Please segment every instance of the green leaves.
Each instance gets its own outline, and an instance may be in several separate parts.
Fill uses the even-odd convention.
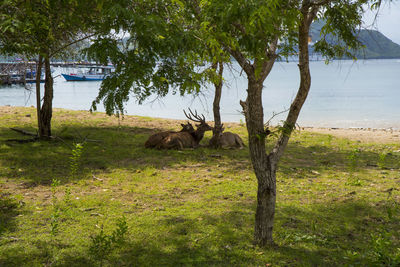
[[[362,48],[362,44],[358,39],[358,32],[362,24],[362,16],[364,12],[364,5],[369,1],[355,1],[348,0],[344,1],[334,1],[330,4],[325,6],[325,10],[321,17],[322,22],[325,23],[321,30],[321,39],[314,45],[315,51],[320,53],[329,59],[345,57],[355,58],[353,54],[355,50]]]
[[[37,0],[26,1],[20,0],[10,0],[1,2],[0,25],[2,37],[0,48],[0,52],[7,53],[18,53],[30,56],[47,53],[48,56],[52,55],[66,45],[81,37],[98,21],[99,15],[99,8],[103,6],[103,0],[85,1],[67,0],[55,0],[51,1]]]

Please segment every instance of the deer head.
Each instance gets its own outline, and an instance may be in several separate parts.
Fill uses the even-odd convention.
[[[196,124],[196,131],[194,131],[193,135],[197,143],[198,142],[199,143],[204,136],[205,131],[208,131],[214,129],[206,123],[204,115],[198,115],[196,110],[194,114],[189,107],[189,115],[183,110],[184,113],[186,117],[190,120],[194,122],[198,122],[200,124]]]
[[[181,124],[182,127],[181,132],[186,132],[191,133],[191,134],[195,132],[195,130],[191,123],[187,122],[186,124]]]

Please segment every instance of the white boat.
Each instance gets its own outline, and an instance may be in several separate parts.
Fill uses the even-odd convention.
[[[89,70],[85,72],[81,72],[66,74],[62,73],[62,75],[66,80],[67,81],[99,81],[103,80],[108,76],[115,70],[114,67],[110,66],[91,66],[93,67],[89,67]]]

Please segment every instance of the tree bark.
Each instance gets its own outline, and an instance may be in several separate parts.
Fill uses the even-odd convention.
[[[314,6],[310,11],[310,5],[306,3],[301,7],[302,18],[299,24],[298,36],[299,48],[299,62],[298,64],[300,76],[300,85],[296,96],[290,107],[284,126],[284,130],[274,147],[270,155],[274,161],[278,162],[284,151],[288,143],[292,131],[295,127],[296,123],[302,107],[308,95],[311,85],[311,77],[309,65],[309,57],[308,38],[310,26],[316,15],[319,8],[319,6]]]
[[[42,126],[41,121],[41,111],[40,113],[41,107],[41,94],[40,83],[41,79],[42,67],[43,59],[41,55],[39,55],[36,72],[36,106],[37,116],[38,128],[38,132],[39,138],[43,137],[41,136],[42,130],[41,131]]]
[[[51,72],[50,64],[50,60],[49,57],[45,57],[44,61],[45,69],[45,86],[43,103],[42,107],[40,111],[40,117],[39,136],[42,138],[50,137],[51,135],[51,127],[52,111],[53,89],[53,80]]]
[[[266,134],[264,128],[264,119],[262,101],[262,93],[263,81],[255,79],[255,74],[248,78],[248,96],[246,102],[241,102],[245,115],[249,138],[249,147],[251,160],[254,171],[258,181],[257,204],[255,220],[254,243],[259,246],[273,245],[273,230],[275,210],[276,194],[276,163],[271,161],[270,157],[266,154],[265,142]]]
[[[270,46],[266,48],[266,56],[267,60],[263,62],[261,71],[259,77],[256,77],[255,67],[260,65],[256,59],[254,64],[251,64],[240,51],[231,48],[227,48],[228,51],[238,62],[247,75],[248,81],[248,92],[246,101],[241,103],[245,115],[249,138],[249,146],[251,161],[258,181],[257,202],[255,221],[254,243],[261,247],[273,244],[273,231],[276,197],[276,170],[280,159],[288,143],[290,136],[309,91],[311,83],[311,78],[309,68],[308,41],[309,28],[317,13],[319,6],[313,5],[308,1],[304,1],[301,10],[302,16],[299,27],[299,67],[301,80],[297,95],[291,106],[284,126],[284,130],[270,154],[266,154],[265,141],[268,134],[264,128],[263,116],[262,95],[263,82],[270,72],[275,61],[278,37],[273,41]]]
[[[218,62],[213,69],[214,69],[216,72],[219,67],[218,74],[218,79],[215,83],[214,81],[215,90],[215,94],[213,104],[214,126],[213,131],[213,135],[209,142],[210,147],[219,148],[221,145],[220,140],[221,134],[223,130],[223,126],[221,121],[220,110],[220,103],[222,91],[223,81],[223,64],[222,62]]]

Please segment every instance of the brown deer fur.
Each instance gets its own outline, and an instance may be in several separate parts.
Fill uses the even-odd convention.
[[[148,148],[157,148],[164,139],[173,134],[185,132],[190,133],[194,133],[195,130],[194,129],[192,125],[188,122],[187,124],[181,124],[182,128],[180,132],[168,131],[161,132],[151,135],[145,143],[145,147]]]
[[[200,116],[196,113],[194,113],[189,109],[190,113],[188,116],[184,110],[184,112],[187,118],[195,122],[200,122],[200,124],[196,124],[196,131],[193,127],[189,122],[185,125],[182,124],[183,129],[179,132],[174,132],[170,131],[157,133],[149,137],[145,144],[145,148],[169,149],[173,149],[194,148],[198,147],[201,140],[204,136],[205,131],[213,130],[211,129],[213,128],[206,123],[204,115]]]
[[[244,143],[240,136],[234,133],[228,132],[222,132],[220,136],[220,144],[222,148],[238,148],[243,149],[241,148],[245,147]]]

